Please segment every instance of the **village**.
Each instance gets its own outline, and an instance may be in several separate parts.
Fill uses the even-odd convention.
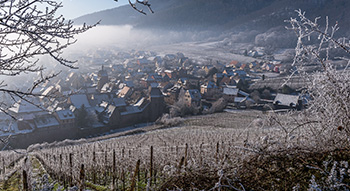
[[[234,60],[229,63],[212,62],[204,64],[199,63],[187,57],[182,53],[159,55],[153,52],[137,51],[132,51],[128,53],[119,53],[119,59],[124,61],[118,64],[108,61],[101,61],[97,64],[91,63],[85,69],[68,71],[63,78],[48,81],[35,91],[41,95],[30,100],[18,100],[9,110],[9,114],[0,113],[0,133],[2,137],[11,137],[16,140],[14,147],[23,147],[34,143],[38,140],[49,142],[71,139],[85,138],[94,136],[143,123],[149,124],[154,122],[167,112],[172,117],[205,114],[221,111],[248,109],[269,110],[291,109],[300,110],[307,104],[305,96],[300,95],[305,84],[297,75],[293,77],[284,85],[284,78],[290,73],[283,64],[266,61],[258,61],[247,63],[242,63]]]

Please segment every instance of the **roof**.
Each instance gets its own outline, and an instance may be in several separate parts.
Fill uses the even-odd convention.
[[[221,73],[217,73],[213,75],[218,78],[222,78],[223,76],[223,74]]]
[[[125,81],[124,84],[125,82],[126,86],[130,87],[134,87],[134,85],[133,81]]]
[[[141,98],[136,104],[133,105],[140,107],[145,100],[145,98]]]
[[[152,88],[158,88],[159,86],[159,84],[157,83],[151,83],[150,86]]]
[[[192,89],[188,90],[189,94],[193,100],[194,99],[200,100],[201,99],[201,95],[199,91],[200,90],[195,89]]]
[[[248,74],[244,71],[242,70],[236,70],[234,73],[240,76],[244,76]]]
[[[55,87],[53,86],[51,86],[47,88],[42,94],[44,96],[41,96],[41,97],[49,95],[51,92],[52,91],[57,91]]]
[[[107,113],[110,118],[113,113],[116,107],[112,105],[109,105],[106,110],[106,114]]]
[[[126,106],[126,103],[124,98],[113,98],[113,105],[117,107],[121,107]]]
[[[37,106],[33,104],[23,100],[20,100],[16,103],[10,108],[8,109],[11,111],[18,114],[23,113],[28,113],[39,112],[44,111]],[[41,104],[34,100],[34,104],[40,105]]]
[[[247,97],[235,97],[234,100],[235,103],[241,103],[247,100]]]
[[[293,89],[301,89],[305,87],[309,84],[310,84],[310,81],[300,76],[299,76],[296,75],[289,78],[285,77],[267,78],[265,80],[261,80],[257,81],[250,86],[249,88],[250,90],[257,89],[261,89],[270,88],[274,90],[277,90],[283,87],[283,85],[286,85],[292,88]]]
[[[227,74],[229,76],[233,76],[235,74],[232,68],[229,68],[225,69],[223,73],[225,73],[222,75]]]
[[[296,106],[298,103],[299,97],[301,96],[297,95],[293,95],[283,94],[278,93],[274,100],[274,104],[286,106]]]
[[[126,86],[120,91],[119,95],[123,97],[128,94],[131,90],[131,88]]]
[[[149,60],[148,60],[145,58],[140,58],[142,59],[137,59],[137,63],[140,64],[149,64]]]
[[[127,106],[126,109],[126,111],[121,113],[121,115],[126,115],[130,114],[142,112],[141,111],[139,108],[140,107],[134,106]]]
[[[133,105],[139,107],[140,110],[143,110],[148,104],[149,103],[146,98],[142,97],[144,98],[142,98],[135,104]]]
[[[237,88],[224,88],[223,90],[223,94],[226,95],[228,95],[237,96],[237,95],[239,91],[239,89]]]
[[[36,127],[39,128],[51,127],[55,126],[59,126],[59,123],[55,117],[51,115],[45,115],[34,119]]]
[[[210,81],[205,85],[203,85],[204,88],[208,88],[209,89],[213,88],[217,88],[216,84],[214,82]]]
[[[159,88],[151,88],[150,95],[150,97],[163,97],[163,95]]]
[[[69,97],[70,99],[71,104],[75,106],[75,107],[80,109],[82,106],[83,104],[86,107],[91,107],[88,100],[86,95],[84,94],[74,94]]]
[[[249,95],[249,94],[241,90],[240,89],[238,93],[246,97],[250,96]]]
[[[239,64],[239,61],[235,60],[234,60],[230,62],[230,65],[235,65],[235,66]]]
[[[58,115],[59,120],[64,120],[75,119],[75,116],[73,112],[69,110],[59,110],[61,111],[56,111],[57,117]]]
[[[16,125],[17,127],[17,122],[13,120],[9,119],[9,120],[2,121],[1,119],[0,124],[0,131],[2,135],[5,132],[11,132],[13,130],[13,126]]]
[[[181,83],[185,83],[188,79],[189,78],[181,78],[179,79]]]
[[[108,94],[97,94],[92,96],[92,100],[91,100],[93,105],[97,105],[103,102],[104,101],[108,101],[110,100],[110,96],[109,98]]]
[[[106,83],[102,86],[101,91],[102,92],[111,92],[113,88],[113,84],[109,83]]]

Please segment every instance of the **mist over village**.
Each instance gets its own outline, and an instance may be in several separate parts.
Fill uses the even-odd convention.
[[[286,0],[232,0],[228,1],[190,0],[149,0],[115,2],[116,7],[99,8],[91,12],[83,12],[71,20],[64,19],[65,6],[76,6],[80,2],[45,0],[13,0],[0,3],[0,190],[7,190],[177,190],[349,190],[350,88],[349,61],[350,55],[348,10],[350,3],[345,0],[290,1]]]

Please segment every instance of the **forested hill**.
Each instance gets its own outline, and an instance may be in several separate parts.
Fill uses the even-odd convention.
[[[238,28],[243,29],[254,27],[254,29],[267,29],[278,26],[285,25],[284,20],[296,15],[294,10],[299,9],[305,10],[309,18],[313,18],[319,16],[329,16],[331,23],[337,21],[345,29],[349,28],[350,24],[350,11],[348,11],[350,7],[350,1],[348,0],[250,0],[157,0],[149,0],[155,12],[154,14],[143,15],[135,11],[127,5],[83,16],[74,20],[77,25],[85,22],[90,24],[100,20],[102,25],[118,25],[129,24],[139,28],[158,28],[176,30],[198,30],[209,29],[213,30]],[[142,8],[146,11],[146,7]]]

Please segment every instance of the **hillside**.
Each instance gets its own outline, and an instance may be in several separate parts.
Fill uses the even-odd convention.
[[[90,14],[75,19],[75,23],[80,24],[85,22],[89,23],[93,23],[101,19],[101,25],[120,25],[129,24],[137,28],[149,28],[153,29],[157,28],[171,30],[228,30],[237,29],[241,30],[250,29],[261,29],[266,30],[275,27],[285,25],[284,21],[295,15],[293,10],[300,9],[305,10],[310,18],[329,15],[332,24],[337,20],[343,29],[347,29],[350,23],[348,19],[350,15],[348,11],[350,7],[350,1],[344,0],[311,0],[307,1],[301,0],[292,1],[286,0],[253,0],[249,1],[239,0],[219,0],[215,1],[207,0],[198,0],[194,1],[182,0],[171,0],[167,1],[155,0],[149,0],[155,13],[146,16],[136,12],[127,5],[120,7]]]
[[[347,188],[349,181],[347,161],[350,155],[349,150],[324,150],[320,152],[316,150],[307,150],[291,146],[300,142],[303,138],[296,140],[283,140],[284,132],[279,126],[284,124],[265,121],[272,117],[276,117],[283,121],[287,120],[291,126],[296,124],[292,116],[263,114],[255,111],[236,111],[232,113],[218,113],[210,115],[192,117],[187,119],[178,127],[156,129],[152,127],[148,127],[122,134],[117,134],[90,140],[71,142],[67,141],[51,144],[33,145],[25,151],[11,152],[6,151],[0,152],[0,156],[9,160],[0,160],[0,164],[3,168],[2,175],[0,179],[0,188],[7,190],[23,190],[22,176],[28,171],[29,182],[37,191],[48,187],[52,190],[62,190],[74,185],[71,189],[92,190],[148,190],[217,190],[213,188],[224,190],[305,190],[317,186],[321,188],[331,188],[322,186],[334,185],[338,188]],[[340,172],[345,174],[341,180],[325,180],[332,172],[336,179]],[[289,145],[287,150],[275,148],[285,148]]]

